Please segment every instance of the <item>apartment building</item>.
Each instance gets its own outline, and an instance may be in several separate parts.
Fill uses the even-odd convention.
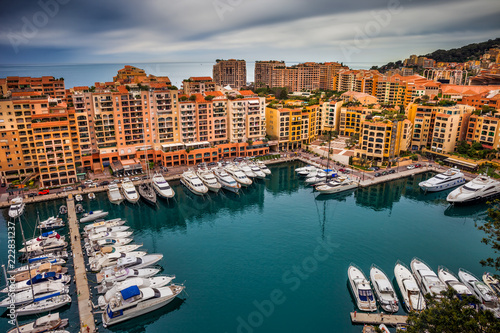
[[[5,78],[6,88],[7,91],[32,91],[39,92],[43,95],[46,95],[56,99],[65,100],[65,91],[64,78],[57,79],[52,76],[46,76],[33,78],[31,77],[26,77],[13,76]],[[6,92],[1,94],[4,95]]]
[[[410,147],[411,142],[412,122],[406,119],[401,121],[393,120],[385,120],[378,117],[375,119],[362,121],[361,132],[359,143],[359,147],[355,151],[355,156],[359,158],[379,162],[390,162],[400,155],[401,151],[407,151]]]
[[[306,144],[310,144],[317,139],[318,133],[319,133],[318,128],[318,123],[319,119],[318,115],[320,112],[320,106],[318,105],[306,106],[302,111],[302,116],[301,137],[302,143]]]
[[[361,125],[368,115],[377,110],[363,107],[359,107],[340,107],[340,115],[338,124],[338,131],[341,136],[352,136],[359,135],[361,129]]]
[[[278,67],[284,68],[286,66],[284,61],[270,60],[272,61],[256,61],[255,65],[254,74],[254,84],[256,88],[267,87],[277,87],[273,83],[273,71]]]
[[[470,116],[466,137],[467,142],[471,144],[474,142],[478,142],[482,144],[484,148],[489,149],[500,149],[500,115],[476,115],[474,114]]]
[[[376,95],[376,85],[380,76],[381,78],[382,76],[378,71],[374,70],[354,70],[344,69],[337,72],[335,80],[333,90],[342,91],[352,91],[372,95]]]
[[[461,104],[473,106],[478,110],[481,110],[483,106],[491,107],[496,109],[500,109],[500,90],[493,90],[491,91],[470,96],[466,96],[462,98],[463,99],[457,103]]]
[[[184,94],[189,96],[195,94],[203,94],[206,92],[212,92],[216,90],[216,84],[211,77],[191,77],[183,81],[183,85],[182,89]]]
[[[228,139],[231,143],[251,141],[259,141],[264,139],[266,134],[266,121],[265,98],[259,97],[250,91],[238,91],[236,97],[232,94],[227,102],[228,122]]]
[[[344,102],[340,101],[327,101],[329,102],[324,102],[320,104],[318,115],[318,124],[317,133],[322,133],[334,131],[339,131],[340,123],[341,108]]]
[[[245,60],[234,60],[236,59],[222,60],[218,59],[213,67],[213,79],[218,86],[223,87],[230,85],[234,89],[238,90],[242,87],[246,86],[246,64]]]
[[[457,105],[449,107],[433,106],[427,106],[416,104],[412,104],[407,109],[407,117],[414,125],[412,141],[412,149],[417,150],[426,147],[438,152],[453,152],[457,142],[465,139],[469,117],[474,110],[474,107],[462,105]]]
[[[120,69],[115,77],[113,77],[113,82],[118,83],[123,85],[128,84],[140,84],[159,83],[163,83],[170,87],[171,82],[168,76],[156,76],[151,74],[149,75],[146,74],[145,70],[133,66],[127,65],[122,69]]]
[[[285,108],[277,109],[266,107],[266,126],[267,134],[274,140],[278,141],[278,150],[291,150],[301,148],[302,138],[305,137],[309,137],[308,133],[302,133],[302,109],[293,109]]]

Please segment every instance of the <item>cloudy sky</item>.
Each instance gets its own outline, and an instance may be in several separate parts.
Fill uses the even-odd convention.
[[[407,57],[411,54],[424,54],[439,48],[447,49],[500,37],[500,1],[496,0],[355,0],[351,1],[327,0],[186,0],[179,1],[163,0],[51,0],[29,1],[25,0],[7,1],[3,0],[0,18],[0,64],[94,63],[155,62],[184,61],[211,62],[218,58],[241,58],[250,61],[275,59],[290,62],[315,61],[339,61],[348,63],[355,67],[356,63],[380,64]]]

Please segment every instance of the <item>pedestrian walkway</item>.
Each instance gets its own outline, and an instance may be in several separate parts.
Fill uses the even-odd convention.
[[[80,319],[80,332],[85,333],[95,333],[95,324],[89,288],[87,278],[87,276],[81,243],[78,221],[77,220],[74,201],[71,195],[67,200],[69,226],[71,245],[72,249],[75,275],[75,279],[78,302],[78,306]]]

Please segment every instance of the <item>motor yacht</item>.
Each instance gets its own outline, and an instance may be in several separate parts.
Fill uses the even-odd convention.
[[[75,206],[75,210],[77,214],[83,213],[85,210],[82,204],[78,203],[80,204],[76,204]]]
[[[112,287],[107,290],[104,295],[98,297],[98,305],[103,308],[116,294],[118,292],[132,286],[136,286],[140,289],[147,288],[157,288],[165,286],[169,284],[176,277],[164,276],[156,276],[148,278],[132,278],[119,282],[115,283]]]
[[[107,246],[98,248],[94,251],[90,251],[89,255],[89,259],[92,258],[96,258],[104,256],[113,253],[125,253],[134,251],[139,248],[143,246],[143,244],[128,244],[130,245],[116,246]]]
[[[15,268],[11,270],[7,271],[8,274],[13,275],[36,269],[40,267],[42,265],[47,263],[49,264],[61,266],[66,264],[66,260],[59,258],[53,258],[50,256],[48,256],[34,261],[30,261],[33,259],[29,259],[30,263],[30,264],[25,265]]]
[[[119,259],[130,257],[138,258],[143,257],[147,255],[147,251],[133,251],[131,252],[118,252],[110,253],[105,255],[90,259],[89,264],[90,270],[94,272],[100,272],[104,268],[116,265]]]
[[[134,185],[131,180],[127,177],[123,179],[121,187],[122,187],[122,193],[124,197],[128,202],[133,203],[137,203],[139,199],[139,195]]]
[[[27,245],[19,250],[20,253],[43,253],[55,251],[59,251],[65,249],[69,244],[63,240],[65,239],[49,238],[51,239],[46,239],[36,243],[29,245]]]
[[[48,315],[38,318],[34,321],[9,330],[7,333],[33,333],[50,332],[54,332],[59,329],[63,328],[67,326],[69,321],[68,319],[61,319],[59,313],[53,313]]]
[[[260,179],[264,179],[266,177],[266,173],[264,173],[262,169],[256,164],[252,162],[253,163],[247,162],[247,164],[251,169],[253,173],[254,173],[256,178]]]
[[[86,233],[92,232],[96,229],[99,229],[104,227],[108,228],[117,226],[121,226],[126,223],[126,221],[119,218],[115,219],[106,221],[96,222],[85,226],[83,229]]]
[[[256,163],[264,173],[264,174],[268,175],[272,174],[271,173],[270,169],[266,166],[266,164],[261,161],[257,161]]]
[[[24,272],[15,273],[12,277],[16,283],[17,282],[24,281],[34,277],[37,275],[52,272],[60,274],[64,274],[67,273],[68,269],[59,265],[57,265],[49,263],[45,263],[36,268],[32,268],[31,270],[23,271]]]
[[[385,273],[380,268],[375,265],[372,265],[370,271],[370,280],[372,284],[377,298],[380,305],[384,311],[393,313],[399,311],[399,304],[397,296],[395,291],[389,279]]]
[[[483,282],[494,292],[496,296],[500,298],[500,285],[499,281],[488,273],[484,273],[482,277]]]
[[[317,170],[318,169],[314,166],[309,165],[307,166],[295,169],[296,173],[301,177],[306,177],[310,173]]]
[[[213,171],[205,168],[199,168],[196,172],[197,175],[200,179],[210,191],[217,193],[221,188],[222,187],[221,185],[214,174]]]
[[[136,286],[132,286],[123,290],[118,293],[106,304],[104,313],[102,315],[103,326],[107,327],[153,311],[164,306],[169,303],[184,290],[184,286],[180,285],[172,285],[159,288],[148,288],[140,289]]]
[[[30,279],[22,281],[17,282],[6,287],[0,291],[0,293],[7,293],[10,291],[19,292],[30,289],[32,285],[40,284],[48,281],[59,282],[66,284],[71,281],[71,276],[64,274],[52,272],[48,272],[46,273],[42,273],[37,275]]]
[[[432,296],[432,297],[441,298],[443,297],[441,292],[445,292],[447,288],[445,284],[441,281],[435,272],[424,262],[418,258],[414,258],[411,262],[410,266],[414,276],[421,290],[424,294],[428,294]]]
[[[159,196],[166,199],[169,199],[174,197],[175,193],[163,176],[163,175],[157,173],[153,176],[152,180],[152,184],[154,189]]]
[[[396,280],[403,298],[405,307],[408,312],[413,311],[423,311],[426,307],[426,303],[424,298],[418,287],[417,283],[409,268],[402,263],[403,262],[398,261],[395,266],[394,272]]]
[[[464,295],[470,296],[472,293],[470,289],[454,275],[451,271],[446,268],[442,266],[441,266],[439,267],[438,268],[438,276],[443,283],[448,287],[449,287],[453,288],[459,298],[460,298]]]
[[[127,238],[133,234],[133,231],[115,231],[107,232],[109,231],[104,231],[102,232],[93,233],[89,235],[88,236],[88,240],[91,241],[97,241],[103,239],[123,239]],[[120,227],[113,227],[116,228],[122,228]]]
[[[32,303],[21,306],[16,308],[16,316],[22,316],[33,315],[52,311],[71,303],[71,297],[66,294],[62,295],[56,296],[46,299],[39,300]]]
[[[45,232],[60,228],[65,226],[65,222],[61,218],[52,216],[45,220],[38,223],[37,228]]]
[[[94,200],[96,197],[94,193],[93,192],[89,192],[91,193],[88,193],[88,196],[89,200]]]
[[[377,310],[377,305],[369,282],[366,278],[361,269],[353,264],[351,264],[348,269],[348,276],[351,288],[354,296],[356,300],[357,306],[360,310],[365,311],[372,312]]]
[[[244,162],[240,162],[237,166],[248,178],[252,179],[257,177],[257,176],[250,166],[246,163]]]
[[[221,167],[217,167],[212,169],[213,172],[215,176],[221,185],[222,188],[229,191],[236,193],[241,189],[241,185]]]
[[[473,295],[477,297],[482,309],[492,311],[496,318],[500,318],[500,308],[499,304],[498,299],[495,294],[486,284],[479,280],[471,273],[461,268],[460,267],[458,274],[459,279],[472,291]]]
[[[443,173],[438,174],[431,178],[425,181],[419,182],[419,187],[423,190],[427,192],[433,192],[445,190],[454,187],[465,184],[464,174],[460,170],[455,168],[451,168]]]
[[[103,272],[96,274],[96,279],[100,286],[95,286],[99,293],[103,293],[102,289],[107,288],[113,285],[114,283],[128,279],[128,278],[141,277],[145,278],[153,276],[160,272],[160,269],[154,268],[145,268],[137,269],[125,268],[121,268],[116,266],[112,268],[104,270]]]
[[[91,211],[87,213],[84,214],[82,218],[79,219],[80,223],[84,223],[91,222],[96,220],[105,218],[109,213],[101,210],[97,210],[95,211]]]
[[[448,202],[454,204],[460,204],[471,203],[477,201],[484,200],[495,197],[500,194],[500,182],[485,175],[479,175],[478,177],[454,190],[448,194],[447,199]]]
[[[331,178],[336,176],[336,172],[334,170],[328,169],[323,170],[317,169],[319,170],[313,171],[311,176],[307,176],[304,182],[307,184],[316,184],[320,182],[327,181]]]
[[[338,193],[354,189],[356,189],[359,185],[358,183],[348,178],[344,177],[339,177],[331,180],[321,185],[315,187],[315,190],[319,192],[319,194],[329,194]]]
[[[77,194],[76,196],[75,194],[75,199],[78,203],[79,202],[83,201],[83,196],[81,194]]]
[[[11,204],[8,213],[9,217],[14,218],[12,219],[17,218],[21,216],[24,212],[25,208],[25,204],[22,197],[20,196],[19,196],[11,200]]]
[[[28,240],[23,243],[25,245],[33,245],[45,240],[51,240],[55,239],[64,241],[65,240],[65,236],[61,236],[60,234],[55,231],[49,231],[43,233],[39,236],[35,238]]]
[[[108,188],[107,193],[109,201],[114,204],[118,204],[118,205],[122,203],[124,199],[117,184],[111,183],[113,184],[109,184],[107,188]]]
[[[182,173],[181,180],[180,180],[182,184],[186,187],[193,193],[197,195],[203,195],[207,193],[208,189],[196,174],[193,170],[188,170]]]
[[[252,180],[246,176],[246,174],[242,171],[235,165],[231,164],[229,164],[224,167],[224,170],[236,181],[243,187],[246,187],[251,185],[252,184]]]
[[[64,215],[67,214],[68,210],[66,205],[61,205],[59,209],[59,213],[60,215]]]
[[[116,267],[123,268],[130,268],[135,269],[144,268],[155,264],[163,258],[163,254],[151,254],[140,257],[133,256],[121,258],[117,260],[116,265],[110,267],[112,268]]]

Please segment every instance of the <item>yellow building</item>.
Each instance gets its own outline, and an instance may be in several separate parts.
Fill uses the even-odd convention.
[[[389,162],[394,160],[402,151],[406,151],[410,148],[412,125],[410,121],[406,119],[402,121],[376,120],[366,120],[362,122],[359,148],[355,150],[355,156],[359,158],[379,162]]]
[[[340,117],[338,131],[341,136],[353,136],[360,133],[361,125],[364,120],[365,120],[366,116],[377,110],[360,107],[340,107]]]
[[[272,140],[277,140],[279,150],[291,150],[300,148],[303,135],[302,130],[302,109],[293,109],[285,108],[277,109],[266,107],[266,131]]]
[[[478,142],[482,144],[484,148],[489,149],[500,149],[500,115],[490,116],[492,115],[483,116],[475,115],[471,115],[469,121],[466,137],[467,142],[471,144],[474,142]]]

